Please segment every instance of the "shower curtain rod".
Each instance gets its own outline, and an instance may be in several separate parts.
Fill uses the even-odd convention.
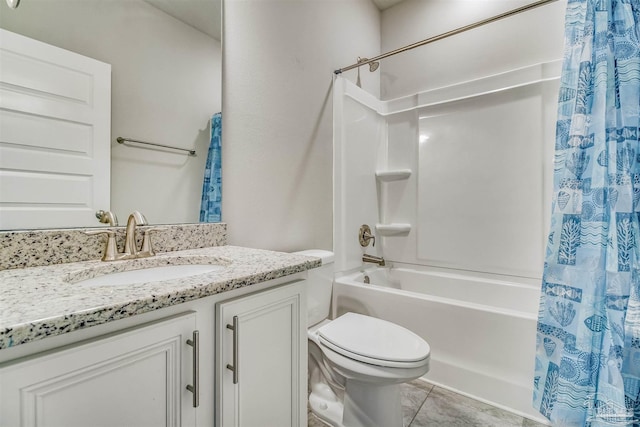
[[[440,40],[496,21],[505,18],[554,2],[559,0],[540,0],[498,15],[452,30],[394,50],[380,55],[351,65],[334,71],[337,76],[343,72],[389,57],[439,40]]]

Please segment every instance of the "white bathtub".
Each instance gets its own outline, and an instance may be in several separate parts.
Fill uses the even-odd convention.
[[[423,337],[431,345],[431,368],[425,379],[433,383],[541,422],[546,421],[531,406],[539,288],[534,285],[477,277],[401,267],[391,268],[374,268],[336,278],[333,293],[333,312],[336,316],[348,311],[371,315],[402,325]],[[364,284],[364,275],[369,276],[370,284]]]

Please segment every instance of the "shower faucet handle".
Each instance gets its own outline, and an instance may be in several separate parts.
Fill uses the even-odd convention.
[[[362,247],[365,247],[369,245],[369,241],[372,240],[373,242],[372,246],[375,247],[375,237],[371,232],[371,228],[367,225],[365,224],[360,227],[359,234],[359,242]]]

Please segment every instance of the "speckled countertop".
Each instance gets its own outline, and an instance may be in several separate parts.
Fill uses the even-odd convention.
[[[321,261],[316,258],[284,253],[230,246],[214,247],[162,253],[150,258],[110,262],[90,261],[0,271],[0,349],[6,348],[124,318],[300,272],[320,266]],[[126,271],[155,266],[189,264],[223,264],[223,270],[178,279],[122,286],[83,286],[74,282],[111,272]]]

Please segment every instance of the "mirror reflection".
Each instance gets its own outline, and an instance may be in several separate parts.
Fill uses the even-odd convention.
[[[109,210],[122,219],[137,210],[143,213],[151,223],[190,223],[199,221],[206,159],[211,140],[211,118],[221,111],[221,2],[213,0],[45,0],[23,0],[14,10],[4,2],[0,2],[0,28],[106,63],[111,65],[110,134],[110,184],[109,205],[98,209]],[[167,148],[129,143],[117,144],[118,136],[196,151],[196,156]],[[71,220],[57,227],[87,226]],[[10,144],[0,136],[0,151]],[[27,228],[51,228],[44,222]],[[95,219],[95,227],[101,224]]]

